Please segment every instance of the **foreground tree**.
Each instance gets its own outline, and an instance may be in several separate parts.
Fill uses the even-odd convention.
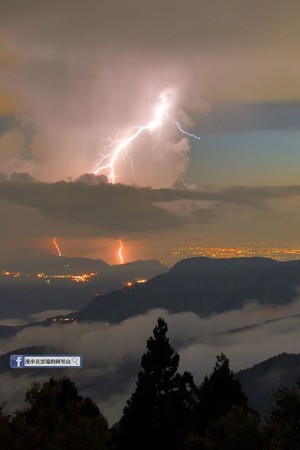
[[[198,391],[198,397],[199,401],[194,409],[194,414],[195,428],[198,433],[203,434],[211,423],[216,421],[220,417],[226,415],[231,409],[233,405],[240,406],[247,409],[248,407],[248,400],[246,396],[242,391],[240,382],[235,378],[234,374],[230,369],[229,360],[223,353],[217,357],[217,360],[213,371],[210,377],[206,376]]]
[[[268,444],[268,449],[277,450],[300,450],[300,385],[299,381],[294,388],[290,389],[285,387],[277,389],[274,394],[275,400],[275,405],[273,409],[266,428],[265,428]]]
[[[4,408],[4,405],[0,405],[0,441],[1,445],[5,445],[5,449],[8,450],[16,450],[16,440],[12,429],[11,422],[11,415],[6,412]]]
[[[65,449],[80,450],[107,450],[108,428],[107,421],[100,412],[96,404],[89,398],[80,396],[74,384],[70,379],[65,377],[57,380],[52,378],[41,386],[39,383],[34,383],[27,392],[25,400],[27,404],[25,408],[17,412],[11,424],[17,443],[16,449],[37,450],[61,450]]]
[[[211,424],[208,429],[204,439],[204,450],[254,450],[264,450],[263,436],[260,429],[260,419],[258,414],[246,408],[239,406],[233,406],[229,412],[224,416],[221,417]]]
[[[135,391],[125,406],[123,416],[120,422],[121,444],[121,449],[141,450],[155,449],[174,450],[179,449],[191,425],[191,414],[192,394],[195,388],[192,375],[186,372],[182,375],[178,374],[179,356],[171,346],[166,335],[169,328],[163,318],[159,318],[152,335],[147,341],[147,351],[142,357],[141,364],[142,370],[138,375]]]
[[[219,418],[214,422],[210,424],[204,436],[200,436],[194,434],[188,437],[183,447],[183,450],[254,450],[264,450],[263,435],[260,428],[260,420],[258,414],[246,408],[238,406],[233,406],[227,414]]]

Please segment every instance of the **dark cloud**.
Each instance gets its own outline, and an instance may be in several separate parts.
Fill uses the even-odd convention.
[[[242,133],[251,131],[272,130],[288,130],[290,131],[299,130],[300,124],[300,103],[296,101],[292,102],[247,103],[226,105],[221,104],[213,106],[209,114],[203,115],[199,118],[199,122],[202,135],[206,133],[226,132],[235,133]]]
[[[221,190],[220,193],[220,200],[230,203],[245,204],[245,205],[260,206],[269,200],[289,199],[300,195],[300,185],[291,185],[287,186],[255,186],[251,187],[245,186],[236,186]]]
[[[77,178],[82,172],[91,170],[105,146],[104,139],[108,137],[114,138],[118,130],[124,131],[134,123],[147,121],[161,90],[172,87],[175,93],[174,117],[191,129],[201,130],[201,121],[204,112],[203,131],[265,129],[297,129],[300,65],[298,55],[300,36],[297,18],[300,12],[300,5],[295,1],[284,2],[267,0],[263,2],[256,0],[248,4],[235,0],[225,2],[221,0],[207,1],[184,0],[148,1],[126,0],[121,2],[64,0],[48,2],[13,0],[2,5],[0,21],[6,41],[12,43],[17,55],[17,62],[8,67],[1,76],[4,89],[16,98],[20,116],[34,124],[34,133],[29,151],[18,153],[18,157],[27,167],[13,166],[13,170],[28,171],[28,152],[35,163],[30,166],[30,173],[44,180],[55,180],[68,177]],[[159,143],[145,140],[138,145],[138,155],[134,155],[136,177],[122,174],[118,181],[157,186],[170,185],[173,179],[184,174],[188,159],[188,144],[179,141],[175,131],[170,131]]]
[[[176,178],[172,183],[170,187],[173,189],[184,190],[194,190],[195,188],[195,186],[191,186],[185,183],[183,179],[179,178]]]
[[[0,135],[1,135],[8,130],[12,128],[16,125],[16,120],[14,116],[8,115],[1,115],[0,113]]]
[[[113,235],[117,233],[149,231],[175,227],[179,225],[179,219],[153,204],[149,195],[150,189],[140,189],[132,186],[101,184],[94,186],[78,182],[68,183],[64,182],[52,183],[31,183],[27,182],[21,183],[3,182],[0,187],[0,199],[20,205],[34,208],[48,218],[70,222],[96,226],[105,232]]]
[[[90,0],[85,2],[69,0],[53,1],[47,4],[36,0],[30,0],[25,3],[20,0],[15,0],[2,5],[2,17],[7,20],[6,24],[14,24],[16,29],[27,32],[31,38],[49,38],[48,34],[52,26],[52,42],[64,40],[70,45],[78,35],[86,45],[95,35],[107,45],[112,43],[143,50],[149,50],[154,47],[160,46],[169,50],[177,46],[181,49],[188,43],[194,47],[202,48],[209,44],[212,48],[219,44],[221,35],[223,38],[223,45],[239,46],[247,44],[251,47],[262,39],[267,43],[272,40],[287,39],[294,34],[297,22],[295,18],[299,13],[299,5],[293,1],[289,1],[283,5],[279,0],[261,2],[256,0],[246,5],[236,0],[230,0],[225,4],[220,0],[211,1],[203,0],[199,1],[189,0],[145,1],[127,0],[121,3],[115,0],[109,2]],[[236,35],[241,36],[242,42],[235,42]],[[15,24],[16,14],[19,19]]]
[[[258,213],[264,213],[270,214],[274,207],[274,202],[292,199],[300,196],[300,186],[259,186],[255,187],[237,186],[213,191],[201,190],[155,189],[104,183],[96,184],[90,183],[98,180],[98,177],[84,175],[83,179],[88,180],[88,184],[80,182],[65,182],[49,183],[35,182],[26,174],[15,174],[9,182],[1,182],[0,187],[0,199],[18,205],[33,208],[48,219],[95,226],[105,234],[112,235],[119,233],[137,233],[141,232],[168,229],[203,220],[216,219],[225,213],[230,206],[241,210],[249,208]]]
[[[8,176],[6,174],[0,173],[0,182],[3,182],[8,181]]]
[[[106,185],[108,182],[108,178],[104,175],[96,175],[92,173],[87,173],[82,175],[73,181],[78,182],[84,183],[90,185],[96,185],[105,183]]]
[[[189,190],[167,189],[149,190],[148,194],[152,201],[163,202],[167,202],[179,200],[201,200],[211,202],[216,202],[225,204],[229,204],[252,207],[259,209],[269,208],[267,202],[271,200],[286,199],[296,197],[300,195],[300,185],[291,185],[289,186],[236,186],[215,190]]]
[[[216,190],[162,189],[140,188],[135,186],[115,185],[105,183],[94,185],[78,182],[62,182],[54,183],[8,181],[0,183],[0,194],[2,217],[0,226],[1,232],[1,259],[3,267],[9,262],[24,260],[30,256],[32,249],[42,248],[51,253],[53,235],[59,238],[66,254],[77,256],[81,254],[115,261],[116,239],[124,238],[128,258],[155,257],[171,264],[169,252],[180,248],[189,248],[191,241],[207,247],[240,245],[236,242],[266,242],[262,246],[284,246],[288,235],[289,242],[297,242],[300,218],[298,213],[300,186],[264,186],[250,187],[242,186]],[[101,249],[102,244],[106,245],[104,253]],[[19,250],[28,249],[23,255]]]
[[[26,183],[35,181],[33,177],[28,173],[24,172],[13,172],[12,174],[11,172],[9,179],[13,182],[24,182]]]
[[[193,212],[194,217],[197,221],[198,222],[206,224],[221,218],[222,217],[224,213],[223,213],[219,210],[216,208],[196,208]]]

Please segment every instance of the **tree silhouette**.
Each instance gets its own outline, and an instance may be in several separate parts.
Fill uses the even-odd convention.
[[[192,375],[186,372],[182,375],[178,374],[179,356],[171,346],[166,335],[168,330],[167,324],[163,318],[159,318],[153,332],[153,336],[147,340],[147,352],[142,356],[141,365],[143,370],[139,372],[135,390],[124,409],[123,416],[120,422],[121,438],[121,449],[141,450],[153,449],[176,450],[180,447],[191,423],[190,409],[192,401],[192,394],[194,387]]]
[[[6,412],[4,408],[4,405],[0,405],[0,439],[1,445],[5,445],[5,450],[15,450],[17,449],[16,440],[11,425],[11,415]]]
[[[248,409],[248,400],[246,396],[242,391],[240,382],[234,377],[234,373],[230,370],[229,361],[227,357],[222,353],[217,356],[217,360],[213,371],[210,377],[206,376],[203,382],[199,388],[198,395],[199,401],[194,410],[195,423],[195,427],[198,432],[203,433],[212,422],[228,413],[233,405],[241,406]]]
[[[267,440],[269,444],[268,449],[281,450],[300,450],[300,383],[298,382],[296,386],[290,389],[286,387],[279,388],[274,392],[275,404],[268,421],[268,425],[266,431]]]
[[[25,399],[27,406],[15,414],[12,424],[18,444],[17,448],[31,450],[62,450],[66,449],[79,450],[107,450],[108,425],[106,420],[100,412],[96,404],[89,398],[84,398],[78,394],[77,389],[72,381],[66,377],[57,380],[52,377],[49,381],[43,384],[35,383],[27,390]]]
[[[208,427],[204,440],[204,450],[254,450],[263,450],[264,446],[262,434],[260,430],[260,419],[258,414],[243,407],[234,405],[226,415],[220,417]]]

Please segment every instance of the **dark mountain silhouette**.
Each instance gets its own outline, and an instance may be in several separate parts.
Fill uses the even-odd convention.
[[[282,353],[257,364],[250,368],[237,372],[236,375],[239,380],[242,384],[244,391],[248,397],[250,406],[265,416],[269,413],[274,403],[273,396],[274,389],[280,387],[285,386],[290,388],[294,386],[297,381],[300,381],[300,354],[294,354]]]
[[[36,257],[32,257],[22,261],[17,261],[13,263],[7,264],[2,263],[3,269],[11,271],[16,271],[27,274],[34,274],[42,272],[52,275],[60,273],[61,274],[71,274],[75,272],[81,273],[87,271],[94,271],[99,272],[107,269],[111,266],[102,260],[98,259],[93,259],[78,257],[60,257],[50,254],[44,254]]]
[[[150,278],[167,270],[161,263],[155,260],[143,261],[137,261],[121,265],[108,265],[103,261],[84,258],[61,258],[49,255],[49,257],[39,260],[31,261],[26,270],[21,267],[6,269],[13,271],[20,271],[24,275],[17,278],[0,276],[0,319],[11,318],[17,318],[47,310],[63,309],[78,310],[84,306],[98,293],[105,293],[122,287],[129,281],[133,281],[137,278]],[[83,283],[77,283],[68,278],[50,278],[50,284],[46,282],[45,278],[27,277],[26,274],[37,274],[42,272],[48,275],[76,275],[97,272],[95,276],[91,277],[89,282]]]
[[[111,265],[100,259],[94,259],[78,257],[58,257],[50,254],[45,256],[37,258],[32,258],[23,262],[17,262],[13,265],[2,265],[0,269],[34,275],[42,272],[49,275],[64,274],[64,275],[97,272],[98,275],[105,274],[115,274],[130,275],[135,270],[142,270],[144,266],[151,270],[156,274],[158,268],[164,271],[168,269],[156,260],[139,260],[119,265]],[[138,273],[136,276],[140,276]]]
[[[289,303],[295,296],[297,287],[300,283],[300,261],[280,262],[265,258],[248,258],[214,259],[201,257],[182,260],[166,273],[157,276],[143,284],[138,284],[105,294],[97,297],[77,314],[78,320],[96,320],[112,322],[119,322],[131,316],[142,314],[149,310],[156,308],[163,308],[173,312],[190,311],[205,316],[230,310],[242,308],[247,302],[255,300],[264,305],[276,305]]]

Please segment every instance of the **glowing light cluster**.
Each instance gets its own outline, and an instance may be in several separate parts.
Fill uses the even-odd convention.
[[[147,282],[149,280],[145,279],[137,279],[134,281],[128,281],[126,284],[127,287],[130,287],[136,284],[142,284]]]
[[[80,282],[84,283],[90,281],[90,279],[96,275],[98,273],[94,272],[76,275],[66,275],[62,274],[52,275],[48,275],[42,272],[37,274],[37,277],[45,279],[47,283],[49,283],[51,279],[70,279],[75,282]]]
[[[67,275],[63,274],[56,274],[52,275],[46,274],[42,272],[35,274],[23,274],[19,272],[3,271],[2,270],[1,275],[4,277],[10,277],[17,278],[21,277],[32,278],[37,278],[44,279],[46,283],[50,284],[52,279],[69,279],[75,282],[80,283],[78,282],[84,283],[89,282],[91,278],[98,274],[97,273],[97,272],[86,273],[82,274],[71,274]]]
[[[22,275],[20,274],[22,273],[18,272],[3,271],[1,272],[2,276],[9,277],[18,278]]]
[[[145,130],[150,132],[162,126],[164,119],[171,121],[177,128],[183,134],[196,139],[200,139],[200,137],[194,134],[185,131],[177,121],[171,118],[168,112],[171,105],[169,97],[166,93],[161,93],[159,102],[154,109],[154,118],[145,125],[134,125],[129,130],[129,136],[125,138],[112,140],[108,139],[109,143],[106,147],[106,154],[101,154],[92,172],[96,175],[102,173],[108,173],[108,179],[110,183],[114,184],[116,180],[115,165],[120,156],[125,153],[131,163],[132,168],[133,164],[128,152],[128,146],[141,135]]]
[[[259,244],[253,243],[253,244],[240,247],[207,247],[203,245],[197,244],[179,248],[170,252],[170,254],[173,260],[181,260],[190,257],[201,256],[217,258],[251,257],[266,257],[281,261],[298,260],[300,259],[300,246],[295,247],[268,247],[267,244]]]
[[[78,321],[74,318],[56,317],[48,319],[49,320],[53,323],[66,324],[76,324],[77,322]]]

